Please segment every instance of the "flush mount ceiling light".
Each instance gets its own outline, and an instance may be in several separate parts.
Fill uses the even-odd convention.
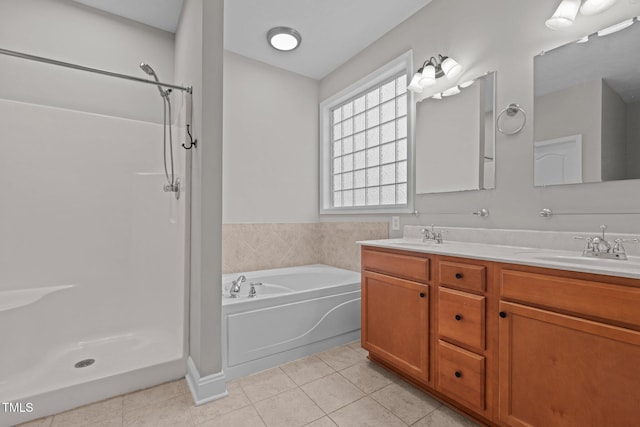
[[[416,93],[421,93],[425,87],[431,86],[435,84],[437,79],[444,76],[448,79],[454,79],[462,73],[463,68],[458,62],[451,58],[438,54],[437,58],[433,57],[423,63],[422,67],[415,73],[408,87],[409,90]]]
[[[275,49],[281,51],[290,51],[295,49],[301,44],[301,36],[295,29],[288,27],[276,27],[268,30],[267,37],[268,43]]]
[[[555,30],[566,28],[573,24],[579,10],[584,15],[594,15],[602,12],[614,5],[617,0],[562,0],[552,17],[546,20],[545,25],[549,28]]]

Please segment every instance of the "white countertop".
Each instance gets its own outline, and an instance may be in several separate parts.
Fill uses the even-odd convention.
[[[602,259],[581,256],[581,251],[572,251],[501,245],[492,244],[445,241],[441,244],[430,242],[423,243],[421,239],[404,238],[362,241],[356,242],[360,245],[459,257],[524,265],[573,271],[630,278],[640,279],[640,257],[634,256],[628,256],[628,260]]]

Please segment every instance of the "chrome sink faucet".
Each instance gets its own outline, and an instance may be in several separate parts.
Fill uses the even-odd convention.
[[[606,239],[605,235],[606,225],[600,225],[601,235],[589,237],[574,236],[574,239],[586,240],[585,245],[581,256],[592,257],[597,257],[609,259],[615,259],[626,260],[627,258],[626,252],[623,243],[639,243],[638,239],[615,239],[613,245]]]
[[[239,293],[241,289],[241,283],[245,281],[246,281],[246,277],[244,275],[240,275],[236,280],[232,281],[232,285],[229,291],[230,292],[230,296],[234,298],[237,298]]]
[[[432,241],[439,244],[443,243],[443,231],[441,230],[436,230],[434,224],[431,224],[431,229],[425,228],[422,229],[421,232],[423,235],[423,242]]]

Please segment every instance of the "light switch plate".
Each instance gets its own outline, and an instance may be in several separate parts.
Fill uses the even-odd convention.
[[[400,225],[399,216],[392,216],[391,221],[391,229],[392,231],[396,231],[400,230]]]

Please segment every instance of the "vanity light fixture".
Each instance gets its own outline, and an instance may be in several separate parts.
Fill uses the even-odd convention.
[[[593,15],[600,13],[609,8],[615,4],[617,0],[585,0],[580,9],[581,14],[588,16]]]
[[[581,0],[562,0],[551,18],[546,20],[545,25],[549,28],[555,30],[563,29],[572,25],[576,17],[581,4]]]
[[[423,64],[414,75],[408,87],[409,90],[416,93],[421,93],[425,87],[431,86],[435,84],[437,79],[444,76],[448,79],[453,79],[459,76],[463,72],[463,67],[456,61],[449,57],[438,54],[437,57],[432,57],[424,62]]]
[[[598,31],[597,35],[601,37],[604,36],[609,35],[627,28],[633,24],[635,20],[635,18],[631,18],[626,20],[608,27]]]
[[[468,87],[472,85],[476,81],[472,80],[471,80],[464,82],[460,84],[459,85],[460,88],[463,89]]]
[[[562,0],[551,18],[546,20],[545,24],[549,29],[557,30],[569,27],[573,24],[579,10],[581,14],[588,16],[597,14],[606,10],[615,4],[617,0]]]
[[[457,85],[445,90],[442,92],[442,96],[445,97],[456,95],[460,93],[461,92],[459,87]]]
[[[292,28],[288,27],[276,27],[269,30],[267,34],[267,40],[271,47],[280,51],[290,51],[295,49],[301,44],[301,36],[299,32]]]

